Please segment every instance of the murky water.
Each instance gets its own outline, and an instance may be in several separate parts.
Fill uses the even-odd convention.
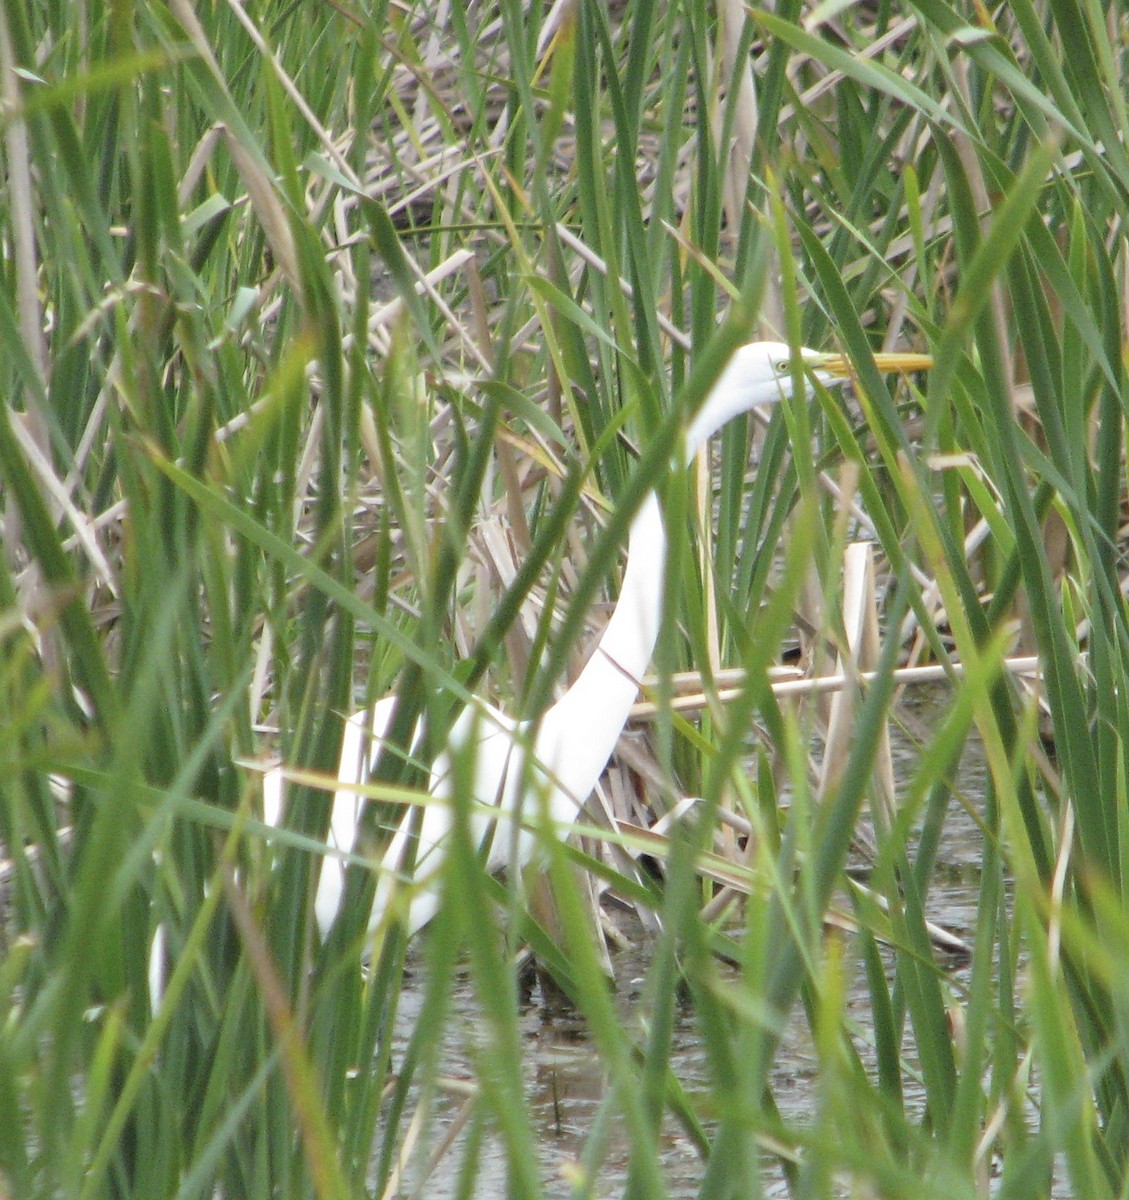
[[[605,1117],[606,1081],[599,1055],[581,1021],[548,1013],[535,996],[522,1012],[527,1113],[541,1151],[540,1172],[548,1197],[568,1197],[594,1125]],[[975,929],[981,834],[974,820],[955,799],[951,803],[928,906],[928,918],[963,938]],[[773,1075],[773,1093],[784,1120],[802,1120],[814,1107],[817,1088],[816,1062],[803,1014],[795,1014],[777,1052]],[[437,1200],[458,1194],[466,1131],[455,1137],[450,1151],[425,1181],[422,1166],[446,1131],[459,1121],[463,1098],[452,1095],[438,1103],[430,1144],[416,1155],[406,1171],[404,1192]],[[457,986],[444,1049],[445,1070],[455,1077],[470,1077],[468,1050],[481,1039],[481,1019],[469,980]],[[689,1137],[668,1118],[662,1143],[662,1164],[669,1195],[676,1198],[697,1195],[704,1166]],[[619,1010],[626,1027],[643,1040],[638,1009],[649,961],[644,939],[635,950],[619,953],[614,962]],[[687,1007],[679,1010],[672,1066],[686,1091],[707,1092],[706,1066],[693,1012]],[[486,1132],[481,1145],[473,1195],[490,1200],[507,1195],[507,1174],[502,1147],[492,1133]],[[601,1157],[596,1195],[618,1194],[626,1178],[628,1156],[622,1124],[613,1118],[609,1124],[607,1150]],[[973,745],[965,753],[958,785],[969,805],[978,810],[983,793],[984,771]],[[914,726],[927,730],[943,710],[945,691],[923,691],[905,701]],[[918,754],[912,738],[891,728],[896,772],[900,780],[909,778]],[[861,970],[847,1000],[850,1015],[864,1031],[870,1001]],[[421,999],[417,984],[409,983],[403,994],[401,1014],[405,1039]],[[784,1194],[784,1183],[766,1166],[765,1192]]]

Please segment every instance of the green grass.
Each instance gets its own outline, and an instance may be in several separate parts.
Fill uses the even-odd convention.
[[[611,1174],[603,1124],[592,1131],[575,1194],[667,1195],[662,1130],[679,1121],[700,1147],[699,1196],[754,1196],[781,1169],[793,1195],[1017,1196],[1123,1196],[1128,1188],[1129,635],[1124,588],[1127,203],[1126,19],[1117,6],[1022,0],[990,13],[942,3],[754,10],[736,27],[702,4],[453,5],[441,20],[432,5],[1,1],[0,484],[5,532],[0,591],[0,1194],[15,1196],[383,1196],[418,1113],[431,1146],[453,987],[465,969],[482,1014],[471,1131],[450,1171],[474,1195],[484,1139],[498,1140],[514,1197],[541,1194],[545,1159],[525,1104],[516,948],[527,941],[581,1014],[630,1149],[624,1176]],[[643,785],[650,818],[702,797],[659,849],[662,884],[630,867],[633,840],[592,828],[581,845],[544,838],[556,917],[534,922],[522,882],[485,879],[470,846],[457,843],[443,877],[444,908],[416,951],[419,1014],[399,1013],[406,945],[393,920],[373,946],[362,935],[372,872],[351,872],[349,910],[323,945],[312,922],[311,879],[329,812],[318,778],[335,774],[344,714],[392,689],[439,736],[472,690],[525,715],[539,711],[591,640],[593,604],[614,595],[631,511],[657,473],[671,537],[667,614],[640,777],[618,765],[618,804]],[[733,344],[762,334],[849,353],[859,373],[854,398],[810,393],[758,435],[752,483],[748,429],[726,429],[709,479],[666,470],[681,425]],[[876,544],[881,633],[830,782],[821,786],[822,705],[774,697],[766,673],[791,648],[817,673],[845,646],[842,549],[858,536]],[[988,764],[971,960],[958,977],[929,940],[932,875],[952,822],[952,781],[974,734]],[[893,815],[877,803],[887,727],[903,706],[892,670],[908,657],[963,665]],[[639,1022],[622,1018],[608,993],[587,879],[608,881],[654,922]],[[819,1073],[804,1120],[781,1117],[771,1069],[790,1014],[807,1024]],[[301,768],[284,831],[261,825],[259,763],[273,755]],[[706,1088],[685,1093],[671,1068],[680,1005],[688,1006],[706,1061]],[[712,922],[702,854],[717,849],[744,906]],[[884,381],[869,354],[900,346],[934,354],[928,378]],[[410,762],[373,786],[374,834],[423,777]],[[866,894],[846,891],[843,870],[861,826],[876,839]],[[675,672],[694,669],[706,694],[700,721],[674,709]],[[151,1012],[147,971],[158,926],[171,952],[163,999]],[[1041,659],[1038,695],[1002,669],[1015,649]],[[858,934],[826,935],[823,916],[852,902]],[[754,830],[747,848],[720,832],[731,809]],[[859,977],[869,1000],[861,1031],[846,999]],[[720,699],[721,668],[743,669],[735,698]]]

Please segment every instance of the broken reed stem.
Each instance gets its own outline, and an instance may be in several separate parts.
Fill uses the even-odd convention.
[[[811,678],[783,678],[770,683],[773,692],[778,698],[838,691],[856,681],[855,677],[840,672]],[[956,662],[947,665],[936,664],[896,669],[893,674],[895,682],[901,686],[947,681],[963,676],[963,664]],[[664,703],[678,713],[692,713],[703,710],[707,704],[705,693],[700,691],[676,696]],[[1037,676],[1041,675],[1038,656],[1016,656],[1005,659],[1002,665],[1010,674],[1021,676]],[[715,699],[724,703],[734,700],[743,691],[744,671],[725,672],[726,679],[735,681],[732,685],[719,688]],[[654,701],[641,701],[632,708],[631,717],[638,720],[654,719],[661,706]],[[858,674],[857,682],[865,684],[877,678],[878,672],[864,671]],[[654,686],[657,682],[653,676],[643,680],[644,689]]]

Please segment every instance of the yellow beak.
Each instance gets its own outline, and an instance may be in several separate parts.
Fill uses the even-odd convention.
[[[928,370],[935,364],[931,355],[905,352],[875,353],[873,359],[879,371],[885,373],[907,373]],[[852,364],[843,354],[826,354],[813,361],[809,360],[809,364],[818,370],[826,371],[833,375],[848,378],[855,374]]]

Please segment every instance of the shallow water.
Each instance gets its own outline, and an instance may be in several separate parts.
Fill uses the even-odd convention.
[[[540,1173],[548,1198],[573,1196],[573,1180],[606,1096],[606,1080],[599,1055],[581,1021],[546,1009],[535,994],[522,1010],[523,1069],[528,1117],[541,1150]],[[928,905],[929,919],[964,938],[975,929],[981,834],[973,818],[954,800],[950,805]],[[803,1120],[814,1108],[817,1088],[816,1061],[803,1013],[796,1011],[777,1050],[772,1078],[773,1095],[785,1121]],[[463,1130],[426,1180],[423,1163],[457,1117],[464,1098],[452,1095],[439,1100],[428,1145],[415,1155],[405,1174],[404,1195],[418,1194],[436,1200],[457,1195],[466,1134]],[[456,986],[444,1049],[444,1070],[453,1077],[471,1078],[471,1061],[483,1035],[481,1018],[470,982],[466,978]],[[669,1196],[679,1198],[698,1194],[704,1166],[690,1138],[668,1117],[663,1135],[662,1164]],[[642,1041],[638,1009],[649,960],[642,933],[637,948],[616,955],[614,965],[619,1009],[626,1028]],[[687,1092],[707,1092],[706,1065],[692,1010],[680,1005],[671,1065]],[[593,1195],[618,1195],[626,1181],[628,1150],[622,1123],[612,1119]],[[489,1131],[482,1139],[473,1196],[487,1198],[507,1196],[507,1175],[502,1145]],[[971,741],[957,783],[967,803],[978,809],[983,797],[985,770]],[[847,997],[849,1015],[860,1027],[859,1049],[865,1063],[870,1056],[865,1044],[870,998],[860,970]],[[915,724],[928,729],[942,711],[944,690],[924,690],[906,701]],[[918,755],[912,739],[891,727],[896,776],[907,780]],[[406,1041],[421,1000],[419,981],[409,981],[402,995],[401,1034]],[[786,1192],[779,1168],[766,1159],[764,1189],[767,1195]],[[913,1104],[912,1085],[907,1084],[907,1100]]]

